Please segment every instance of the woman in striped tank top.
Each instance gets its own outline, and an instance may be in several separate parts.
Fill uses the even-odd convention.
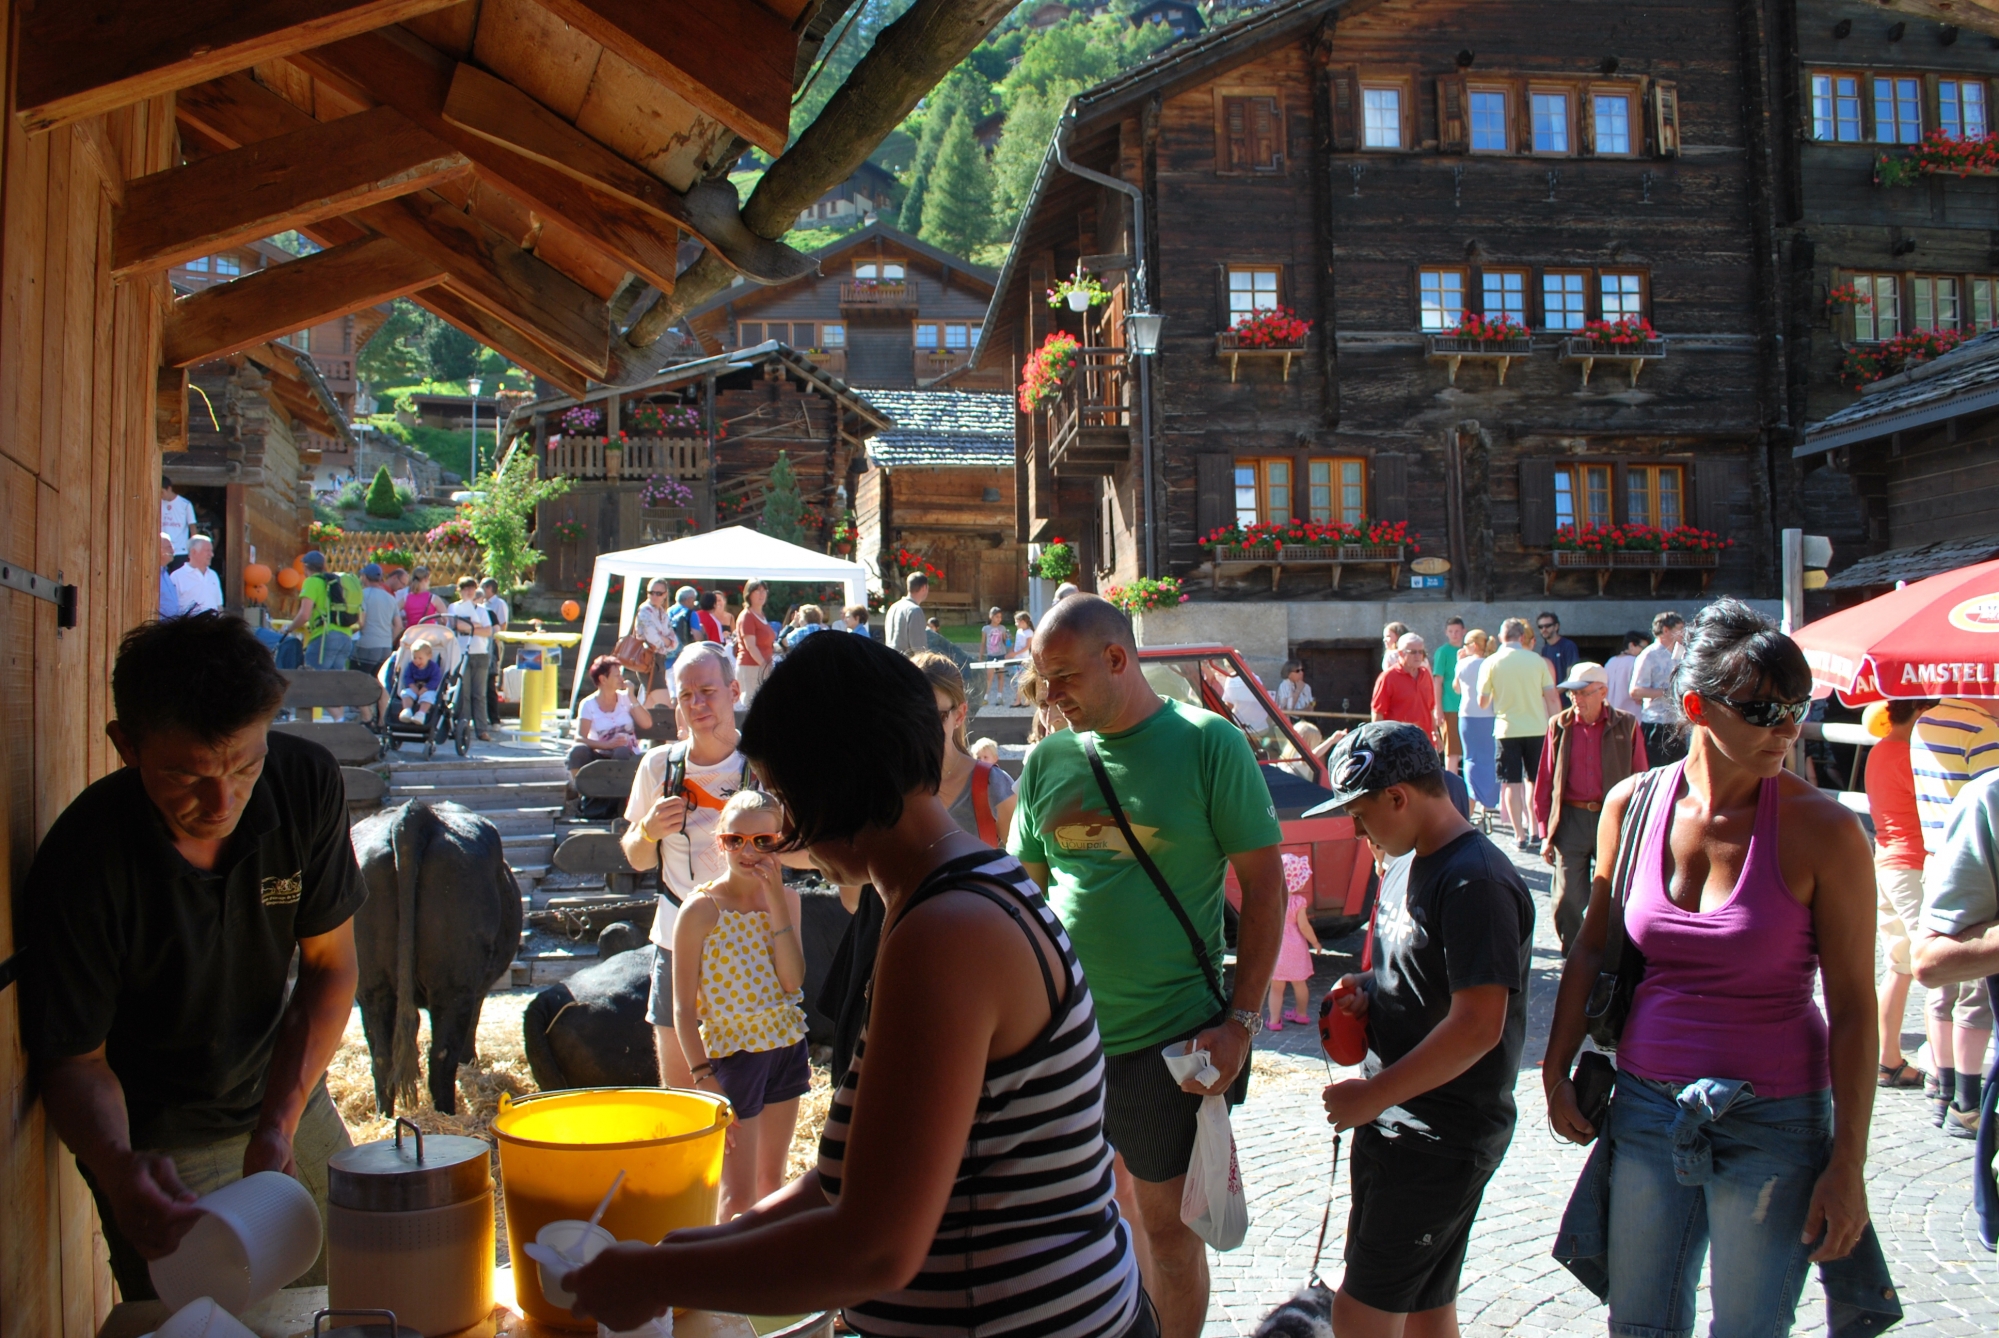
[[[770,1315],[842,1307],[852,1328],[866,1335],[1033,1335],[1037,1338],[1157,1338],[1156,1319],[1139,1283],[1130,1230],[1113,1201],[1112,1155],[1103,1137],[1103,1059],[1090,993],[1064,931],[1020,864],[961,830],[937,797],[945,743],[929,682],[905,657],[862,637],[809,637],[765,682],[743,728],[741,748],[789,813],[788,837],[836,884],[873,883],[888,907],[866,1029],[827,1123],[818,1168],[726,1225],[675,1232],[657,1248],[621,1242],[564,1281],[578,1297],[577,1313],[626,1329],[674,1305]],[[835,705],[850,717],[839,768],[826,766],[822,725]]]

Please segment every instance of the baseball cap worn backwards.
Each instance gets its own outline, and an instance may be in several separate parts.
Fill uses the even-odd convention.
[[[1377,721],[1360,725],[1340,741],[1327,760],[1332,799],[1301,816],[1333,814],[1363,795],[1441,772],[1442,764],[1426,733],[1414,726],[1397,721]]]

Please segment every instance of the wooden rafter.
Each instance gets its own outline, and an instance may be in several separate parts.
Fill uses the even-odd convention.
[[[28,131],[41,131],[96,115],[211,78],[454,4],[457,0],[41,0],[21,8],[16,60],[15,113]]]
[[[162,336],[162,361],[169,366],[190,366],[437,283],[446,272],[443,266],[386,238],[371,236],[202,290],[176,302],[167,317]]]
[[[789,138],[790,97],[798,39],[792,25],[759,4],[738,0],[542,0],[543,6],[774,157],[784,152]]]
[[[392,109],[384,107],[303,128],[128,183],[126,205],[117,212],[113,246],[113,273],[121,279],[423,189],[471,170],[469,160]]]

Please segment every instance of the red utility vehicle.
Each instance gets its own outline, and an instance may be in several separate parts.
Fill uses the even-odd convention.
[[[1367,912],[1374,884],[1372,848],[1356,835],[1352,819],[1343,816],[1301,817],[1301,813],[1330,799],[1325,763],[1315,756],[1235,649],[1223,645],[1198,644],[1141,647],[1138,653],[1147,680],[1159,695],[1222,714],[1242,728],[1259,760],[1282,831],[1282,851],[1310,857],[1313,875],[1309,912],[1316,926],[1334,935],[1358,926]],[[1227,876],[1226,891],[1231,912],[1240,905],[1240,890],[1232,867]],[[1309,781],[1286,768],[1300,764],[1312,774]]]

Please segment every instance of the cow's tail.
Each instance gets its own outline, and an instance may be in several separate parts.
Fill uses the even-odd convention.
[[[417,886],[427,835],[434,821],[419,800],[407,803],[396,823],[392,845],[397,891],[397,928],[395,967],[396,989],[389,1083],[392,1098],[400,1105],[414,1110],[419,1100],[418,1006],[416,980]]]

